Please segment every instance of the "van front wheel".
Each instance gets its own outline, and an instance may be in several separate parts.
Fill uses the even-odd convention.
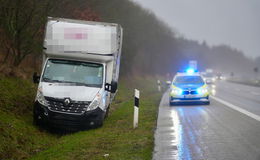
[[[41,118],[40,113],[40,112],[36,106],[34,106],[33,111],[33,124],[37,125],[38,126],[44,125],[43,124],[42,119],[39,119]]]
[[[39,120],[37,115],[34,114],[33,117],[33,124],[38,126],[41,125],[41,121]]]
[[[110,105],[109,105],[106,110],[105,117],[104,116],[105,120],[108,116],[110,108]]]

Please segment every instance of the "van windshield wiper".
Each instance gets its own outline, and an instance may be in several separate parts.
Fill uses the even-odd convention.
[[[65,81],[65,83],[69,83],[73,84],[77,86],[89,86],[87,87],[91,86],[85,83],[77,82],[73,82]]]
[[[82,85],[87,86],[87,84],[78,82],[65,81],[59,80],[55,80],[47,78],[43,78],[43,81],[46,82],[53,82],[64,83],[68,83],[78,85],[84,86]]]
[[[43,81],[46,82],[54,82],[63,83],[67,83],[72,84],[76,86],[83,86],[92,87],[96,87],[101,88],[102,84],[89,84],[78,82],[64,81],[58,80],[54,80],[47,78],[43,78]]]
[[[70,82],[66,81],[65,83],[69,83],[74,84],[77,86],[83,86],[92,87],[96,87],[101,88],[102,84],[89,84],[78,82]]]
[[[60,82],[58,83],[63,82],[59,80],[55,80],[48,78],[43,78],[43,81],[46,82]]]

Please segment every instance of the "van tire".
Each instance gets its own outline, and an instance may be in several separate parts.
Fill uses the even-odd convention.
[[[99,128],[103,126],[103,124],[104,118],[102,119],[100,119],[94,122],[96,123],[92,126],[89,127],[92,128]]]
[[[43,125],[42,121],[38,119],[38,115],[34,114],[33,117],[33,124],[37,126],[42,126]]]
[[[44,123],[43,119],[39,119],[39,116],[41,116],[40,112],[36,106],[34,106],[33,109],[33,124],[37,126],[41,126],[39,127],[44,126],[45,123]]]
[[[108,117],[110,108],[110,105],[109,105],[106,110],[106,111],[104,119],[106,119]]]
[[[35,117],[37,116],[33,115],[33,124],[38,126],[39,124],[39,120]]]
[[[98,119],[96,119],[95,124],[93,127],[94,128],[98,128],[103,126],[104,119],[106,118],[106,113],[108,112],[104,112],[104,113],[100,115]]]
[[[97,127],[102,127],[103,125],[103,120],[101,120],[97,123]]]

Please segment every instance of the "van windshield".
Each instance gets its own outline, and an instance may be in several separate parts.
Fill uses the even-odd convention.
[[[65,60],[49,59],[45,67],[45,70],[42,79],[42,81],[47,82],[64,83],[68,83],[71,85],[78,85],[101,88],[102,87],[103,75],[103,65],[101,64],[84,62]]]
[[[175,84],[203,84],[204,82],[202,78],[200,77],[202,76],[177,76],[174,81]]]

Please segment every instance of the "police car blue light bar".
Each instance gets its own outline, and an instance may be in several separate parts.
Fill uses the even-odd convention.
[[[187,74],[191,74],[195,73],[195,70],[192,68],[188,68],[186,71]]]

